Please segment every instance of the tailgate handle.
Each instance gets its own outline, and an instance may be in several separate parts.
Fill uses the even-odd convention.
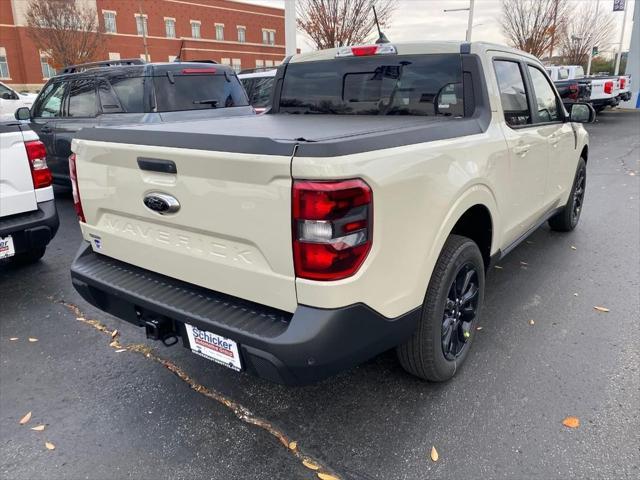
[[[170,160],[158,159],[143,157],[138,157],[137,160],[138,165],[141,170],[152,171],[156,172],[176,174],[177,172],[177,168],[175,162]]]

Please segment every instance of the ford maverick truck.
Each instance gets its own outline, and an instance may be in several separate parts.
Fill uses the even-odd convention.
[[[360,363],[388,349],[396,348],[401,365],[414,375],[434,382],[451,379],[469,354],[481,312],[487,269],[546,221],[557,232],[575,229],[582,211],[589,154],[588,135],[581,123],[594,120],[593,108],[575,102],[567,112],[544,68],[535,57],[502,46],[480,43],[434,42],[344,47],[292,56],[277,69],[270,110],[262,115],[81,130],[73,142],[70,166],[75,206],[85,239],[71,267],[72,283],[85,300],[103,310],[145,329],[148,337],[170,344],[180,341],[193,352],[232,369],[290,385],[313,382]]]

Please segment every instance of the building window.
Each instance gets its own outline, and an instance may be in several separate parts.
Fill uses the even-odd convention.
[[[246,41],[246,28],[243,26],[238,26],[237,29],[237,34],[238,42],[243,43],[247,42]]]
[[[108,54],[109,60],[119,60],[121,59],[120,54],[119,52],[109,52]]]
[[[4,47],[0,47],[0,78],[6,79],[10,79],[10,75],[9,68],[7,60],[6,51]]]
[[[258,58],[255,62],[255,63],[256,68],[263,68],[264,66],[264,60],[259,60]]]
[[[192,19],[191,24],[191,34],[192,38],[201,38],[201,22],[199,21],[193,21]]]
[[[45,53],[40,53],[40,60],[43,79],[48,79],[56,75],[56,71],[48,62],[49,58]]]
[[[235,58],[232,59],[232,63],[231,65],[234,71],[237,73],[241,71],[241,59]]]
[[[265,67],[273,67],[273,61],[271,60],[265,60]]]
[[[168,61],[171,62],[175,62],[177,57],[174,55],[169,55],[168,57]]]
[[[141,53],[140,55],[140,59],[146,62],[150,62],[151,60],[151,59],[150,55],[146,55],[145,53]]]
[[[106,33],[117,33],[116,20],[116,11],[109,11],[103,10],[104,25]]]
[[[263,44],[271,45],[275,45],[275,30],[262,29],[263,35]]]
[[[224,24],[215,24],[215,28],[216,40],[220,41],[224,40]]]
[[[139,14],[135,14],[137,31],[137,35],[142,36],[142,35],[147,36],[148,32],[147,15],[142,16]]]
[[[225,57],[221,58],[221,64],[229,66],[231,65],[230,58],[223,58]]]
[[[169,38],[176,38],[175,23],[175,19],[173,18],[169,18],[165,17],[165,25],[166,37]]]

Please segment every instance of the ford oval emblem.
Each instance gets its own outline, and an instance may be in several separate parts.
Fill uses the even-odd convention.
[[[157,192],[152,192],[147,194],[146,194],[143,200],[144,205],[149,209],[155,212],[163,215],[177,212],[180,208],[180,204],[176,198],[168,194]]]

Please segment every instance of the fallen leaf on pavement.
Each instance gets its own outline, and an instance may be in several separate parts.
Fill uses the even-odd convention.
[[[577,428],[580,426],[580,422],[579,418],[572,416],[570,416],[565,418],[562,422],[563,425],[569,428]]]
[[[111,347],[117,347],[118,345],[118,344],[117,340],[112,341],[109,345]]]
[[[50,442],[45,442],[45,447],[49,450],[54,450],[56,448],[54,444]]]
[[[126,351],[126,348],[123,348],[116,350],[115,353],[121,353]]]
[[[32,412],[29,412],[21,418],[19,422],[20,425],[24,425],[24,424],[28,423],[32,416]]]
[[[116,330],[113,331],[111,335],[111,338],[115,338],[117,336],[118,332],[117,328]]]
[[[308,459],[304,459],[303,462],[302,462],[304,466],[312,470],[319,470],[320,466],[314,462]]]
[[[598,311],[606,313],[610,311],[608,308],[600,306],[594,306],[593,308]]]
[[[18,337],[12,337],[8,340],[13,341],[15,341],[19,339]]]
[[[578,296],[580,295],[576,292],[577,293],[572,294],[577,297]]]
[[[631,176],[635,176],[636,175],[635,172],[630,172],[629,175]]]
[[[522,261],[519,263],[523,266],[528,266],[528,263],[523,261]]]
[[[498,265],[494,266],[495,269],[503,269],[503,267]]]
[[[430,454],[431,459],[433,462],[437,462],[439,458],[439,455],[434,445],[432,448]]]
[[[577,248],[576,247],[572,245],[571,248],[573,250],[577,250]]]
[[[297,448],[297,443],[296,441],[292,441],[288,444],[288,448],[291,450],[296,450]]]
[[[32,427],[31,430],[36,431],[44,431],[45,429],[45,425],[37,425],[39,426]]]
[[[528,322],[531,326],[535,325],[535,321],[532,319]]]
[[[476,330],[480,331],[484,328],[482,326],[478,326],[477,328],[476,326]]]
[[[319,472],[321,473],[317,473],[318,478],[322,480],[339,480],[339,478],[335,476],[329,474],[323,473]]]
[[[32,343],[34,342],[38,342],[38,339],[33,337],[29,337],[28,340],[28,341]]]

